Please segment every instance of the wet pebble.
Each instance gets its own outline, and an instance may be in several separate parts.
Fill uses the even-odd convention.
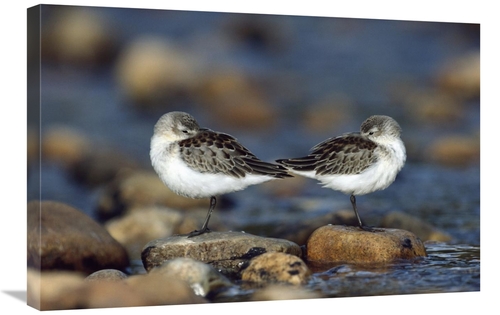
[[[308,182],[308,179],[302,176],[296,176],[285,179],[279,182],[278,186],[275,181],[270,181],[262,183],[258,187],[264,191],[275,197],[283,198],[290,197],[294,197],[298,195],[303,191],[304,187]]]
[[[51,162],[61,164],[65,169],[70,169],[82,161],[83,157],[88,153],[91,147],[91,141],[84,133],[72,127],[64,125],[53,125],[43,133],[41,144],[43,159]]]
[[[466,167],[479,162],[480,156],[480,140],[479,136],[450,135],[452,136],[444,136],[439,138],[432,143],[430,145],[427,149],[428,161],[441,164],[441,165],[455,167]]]
[[[83,156],[80,162],[74,165],[70,172],[76,180],[90,186],[96,186],[110,182],[119,174],[123,172],[139,168],[139,164],[134,160],[122,152],[111,148],[101,149],[95,149],[95,146],[89,153]]]
[[[383,228],[393,228],[407,230],[411,232],[416,234],[421,240],[426,241],[430,241],[447,242],[452,240],[452,236],[445,232],[440,230],[429,223],[414,216],[401,212],[392,212],[383,217],[379,226]]]
[[[85,278],[86,281],[121,281],[126,279],[127,275],[123,272],[119,270],[113,269],[105,269],[94,272]]]
[[[98,201],[98,214],[100,218],[105,220],[122,213],[125,210],[133,208],[139,208],[147,206],[163,206],[178,209],[189,209],[201,207],[207,209],[209,205],[209,199],[193,199],[180,196],[168,189],[155,172],[151,171],[137,169],[132,171],[122,172],[109,183],[104,188]]]
[[[459,99],[466,99],[478,98],[480,94],[480,52],[477,50],[463,55],[450,60],[438,71],[435,78],[436,84],[442,91]]]
[[[40,166],[40,145],[39,140],[40,140],[38,131],[33,128],[29,127],[27,131],[27,163],[28,177],[31,172],[36,172]]]
[[[47,25],[43,28],[42,39],[44,43],[41,47],[41,52],[45,60],[63,64],[68,64],[87,67],[92,66],[98,66],[108,62],[115,56],[117,49],[117,35],[116,31],[104,16],[91,9],[79,8],[74,8],[63,10],[55,10],[53,16],[48,21]]]
[[[265,52],[274,53],[278,53],[287,47],[290,34],[290,27],[285,21],[276,22],[271,16],[261,15],[244,16],[230,17],[224,28],[231,39],[238,45],[245,45],[250,48],[259,50]]]
[[[452,96],[441,91],[433,89],[423,89],[407,93],[404,100],[412,117],[413,118],[417,119],[422,123],[428,124],[431,123],[435,124],[452,123],[458,122],[466,116],[465,107],[462,101],[457,100]]]
[[[193,304],[208,303],[207,299],[200,296],[192,289],[188,282],[183,280],[176,276],[166,275],[159,273],[152,273],[154,274],[135,275],[128,278],[125,282],[129,285],[144,298],[143,305],[166,305],[189,304]]]
[[[166,261],[160,266],[154,268],[149,271],[151,276],[162,275],[183,280],[188,283],[196,294],[204,297],[217,294],[220,291],[232,287],[233,285],[229,280],[210,265],[190,258],[175,258]]]
[[[307,131],[313,134],[332,134],[335,130],[339,130],[343,123],[351,118],[355,101],[346,94],[334,93],[314,103],[309,106],[305,107],[305,111],[303,117],[303,125]]]
[[[373,231],[366,231],[362,230],[358,227],[352,227],[333,225],[328,225],[320,228],[312,233],[307,243],[307,260],[314,262],[334,262],[357,263],[380,263],[391,262],[400,259],[410,259],[427,255],[425,248],[421,240],[412,233],[404,230],[392,229],[385,229],[377,228]]]
[[[80,287],[84,281],[85,277],[84,275],[78,272],[64,271],[47,271],[41,272],[38,270],[28,267],[26,276],[27,284],[27,304],[39,310],[62,309],[74,308],[74,303],[72,298],[69,298],[67,293]]]
[[[251,259],[248,266],[243,270],[241,278],[243,281],[247,281],[259,283],[287,283],[296,285],[305,284],[311,275],[311,272],[303,260],[297,256],[279,252],[268,252]]]
[[[79,130],[70,126],[60,125],[56,125],[49,128],[42,136],[42,140],[41,144],[43,160],[45,162],[55,163],[61,166],[77,181],[86,185],[95,186],[111,181],[116,175],[127,170],[138,169],[139,163],[119,150],[111,146],[98,143]]]
[[[132,105],[141,110],[153,111],[161,109],[163,111],[176,101],[188,98],[198,84],[199,70],[199,61],[185,49],[163,37],[150,35],[138,37],[124,48],[118,59],[116,69],[116,78],[122,90],[131,101]]]
[[[280,283],[281,284],[271,284],[257,290],[252,294],[251,299],[253,301],[262,301],[285,300],[308,299],[322,298],[322,295],[320,293],[308,290],[300,286],[289,285]]]
[[[54,269],[73,270],[89,273],[108,268],[123,270],[130,263],[125,249],[99,224],[79,210],[61,202],[51,201],[30,201],[27,207],[27,226],[28,230],[27,241],[28,266],[39,269],[46,270]]]
[[[164,237],[171,236],[180,224],[183,219],[181,212],[169,208],[157,207],[144,207],[129,211],[123,215],[112,219],[106,222],[105,226],[110,235],[126,248],[131,259],[140,259],[142,249],[146,243],[152,240]]]
[[[51,310],[123,307],[180,304],[186,304],[207,303],[205,299],[196,295],[187,282],[174,277],[160,274],[150,275],[135,275],[121,280],[113,281],[105,280],[99,274],[98,279],[89,281],[80,274],[73,272],[62,272],[58,271],[42,272],[28,269],[27,281],[28,285],[28,304],[40,310]]]
[[[277,118],[277,114],[261,87],[240,70],[231,69],[216,71],[207,75],[197,94],[199,98],[200,103],[205,105],[208,111],[216,122],[216,125],[236,128],[257,129],[270,127]]]
[[[254,257],[267,252],[281,252],[290,254],[301,257],[302,252],[301,248],[296,244],[288,240],[262,237],[246,233],[238,232],[210,232],[195,237],[189,238],[185,236],[173,236],[149,242],[144,248],[142,254],[142,261],[145,268],[148,271],[155,267],[162,265],[165,261],[179,257],[191,258],[202,262],[209,263],[224,274],[233,277],[238,278],[240,272],[248,261]]]

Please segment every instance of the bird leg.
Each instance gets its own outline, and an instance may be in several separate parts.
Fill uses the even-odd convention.
[[[216,205],[216,197],[212,196],[210,200],[210,205],[204,224],[203,222],[202,229],[193,231],[187,235],[188,238],[200,235],[211,231],[210,230],[208,227],[208,223],[210,219],[212,213]]]
[[[355,196],[351,194],[350,199],[352,206],[356,216],[359,223],[359,225],[362,229],[363,225],[362,222],[358,213],[356,205],[356,200]]]
[[[368,231],[372,231],[370,232],[376,231],[371,227],[367,226],[363,225],[363,224],[358,213],[356,204],[356,200],[355,196],[351,194],[350,199],[352,206],[358,221],[359,225],[359,227],[363,230]]]

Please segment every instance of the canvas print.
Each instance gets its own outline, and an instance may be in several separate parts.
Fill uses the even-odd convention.
[[[337,299],[357,297],[480,291],[480,25],[455,22],[387,20],[353,18],[51,5],[39,5],[28,9],[27,303],[38,310],[57,310],[306,299]]]

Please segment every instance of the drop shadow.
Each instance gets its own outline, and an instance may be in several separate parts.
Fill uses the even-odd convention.
[[[2,292],[8,295],[13,297],[22,302],[27,303],[27,292],[25,291],[17,291],[15,290],[11,291],[7,290]]]

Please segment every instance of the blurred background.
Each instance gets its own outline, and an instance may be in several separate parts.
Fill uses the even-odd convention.
[[[180,110],[191,113],[202,126],[231,134],[260,158],[267,161],[306,154],[312,146],[327,138],[359,129],[360,124],[371,114],[391,115],[401,125],[408,156],[407,163],[392,186],[385,190],[357,198],[362,219],[395,210],[415,216],[440,228],[452,237],[452,242],[479,245],[480,191],[479,159],[480,135],[479,24],[474,24],[225,13],[163,10],[105,8],[43,5],[41,11],[41,62],[40,103],[28,102],[28,199],[58,200],[74,206],[95,218],[112,217],[116,211],[115,180],[130,170],[152,171],[149,158],[149,144],[155,122],[166,112]],[[285,224],[288,220],[314,217],[338,209],[351,209],[348,195],[322,188],[314,180],[295,178],[253,187],[224,197],[214,217],[223,217],[229,226]],[[36,167],[40,145],[42,154],[39,172]]]

